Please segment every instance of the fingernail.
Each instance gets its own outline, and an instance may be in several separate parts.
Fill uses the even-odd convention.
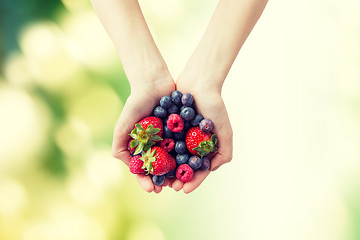
[[[218,165],[217,167],[216,167],[211,171],[216,171],[219,167]]]

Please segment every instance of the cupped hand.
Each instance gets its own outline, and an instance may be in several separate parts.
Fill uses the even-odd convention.
[[[190,92],[194,97],[197,110],[204,117],[212,120],[215,127],[213,131],[217,136],[218,142],[218,147],[217,152],[211,161],[211,165],[209,170],[197,170],[192,178],[189,182],[183,183],[177,179],[171,183],[171,187],[175,190],[178,191],[182,189],[185,193],[189,193],[195,190],[211,172],[217,170],[222,165],[231,161],[233,149],[233,134],[229,118],[223,100],[221,96],[220,89],[212,88],[204,89],[199,83],[199,87],[184,81],[178,80],[176,89],[184,93]]]
[[[120,159],[128,166],[132,155],[128,150],[128,142],[130,138],[129,134],[139,120],[150,115],[162,96],[171,94],[171,92],[175,90],[175,84],[171,77],[167,77],[162,79],[157,79],[157,81],[149,81],[144,84],[131,87],[131,93],[125,104],[115,128],[112,149],[112,153],[114,157]],[[168,180],[161,186],[154,185],[150,176],[141,174],[136,174],[136,177],[140,185],[145,191],[158,193],[162,191],[162,186],[166,186],[168,184]]]

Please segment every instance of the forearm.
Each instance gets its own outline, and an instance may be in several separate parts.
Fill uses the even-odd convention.
[[[205,32],[201,40],[186,66],[184,71],[179,78],[186,78],[188,77],[206,80],[208,85],[214,86],[220,89],[240,49],[259,18],[268,0],[220,0]],[[193,75],[196,71],[196,76],[187,76],[189,73]]]
[[[157,73],[159,77],[162,74],[167,75],[167,67],[152,37],[140,8],[139,4],[137,0],[91,0],[92,5],[103,25],[113,42],[118,52],[124,69],[131,85],[140,85],[139,81],[144,81],[147,77],[150,81]]]

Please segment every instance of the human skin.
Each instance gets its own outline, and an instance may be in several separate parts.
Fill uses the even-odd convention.
[[[123,109],[115,128],[112,148],[113,156],[121,160],[128,166],[131,156],[126,146],[129,139],[129,134],[139,120],[151,114],[152,111],[162,96],[171,94],[175,89],[175,84],[159,51],[151,35],[140,8],[139,3],[135,0],[90,0],[98,16],[117,49],[120,58],[131,87],[131,93]],[[155,186],[149,176],[143,175],[135,175],[140,185],[145,191],[158,193],[162,191],[162,186]],[[167,181],[162,185],[167,185]]]
[[[157,104],[161,96],[168,95],[176,88],[184,93],[189,92],[195,97],[198,110],[203,116],[212,120],[215,126],[214,131],[218,138],[219,145],[217,153],[211,162],[211,170],[197,171],[191,181],[184,184],[178,180],[166,181],[163,186],[168,185],[177,191],[183,189],[184,193],[189,193],[196,189],[210,173],[232,159],[233,144],[232,139],[233,133],[224,102],[221,96],[222,86],[231,67],[239,51],[261,14],[268,0],[220,0],[201,40],[175,84],[157,47],[150,33],[137,0],[91,0],[93,6],[118,51],[123,66],[131,86],[131,94],[126,103],[115,129],[113,145],[113,155],[128,164],[131,156],[127,150],[128,134],[138,120],[150,114],[152,110]],[[155,186],[149,176],[136,175],[140,185],[145,191],[158,193],[162,190],[162,186]]]
[[[197,109],[204,117],[213,120],[215,128],[214,131],[218,138],[218,152],[212,160],[210,170],[195,172],[193,179],[185,184],[176,179],[171,185],[178,192],[181,188],[185,193],[189,193],[196,189],[212,171],[216,170],[222,165],[231,161],[233,149],[233,134],[225,105],[221,96],[221,89],[228,73],[238,53],[266,6],[267,0],[220,0],[201,40],[176,82],[177,89],[184,93],[191,92],[196,100]]]

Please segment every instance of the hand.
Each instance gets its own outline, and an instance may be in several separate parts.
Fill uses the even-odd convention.
[[[127,100],[114,130],[113,147],[112,145],[113,156],[123,161],[127,165],[129,164],[131,157],[130,153],[128,150],[127,145],[130,138],[129,134],[139,120],[151,114],[154,108],[158,103],[161,97],[165,95],[170,95],[175,89],[175,84],[170,75],[166,76],[166,77],[152,81],[147,81],[135,86],[132,86],[131,90],[131,94]],[[162,191],[162,186],[158,186],[154,185],[150,176],[141,174],[137,174],[136,177],[140,185],[145,191],[158,193]],[[162,185],[164,186],[168,185],[168,180]]]
[[[225,106],[220,93],[220,89],[215,87],[211,87],[208,89],[201,88],[201,84],[196,84],[184,81],[180,79],[177,83],[177,89],[183,93],[191,93],[194,97],[198,112],[204,116],[204,118],[208,118],[212,120],[215,127],[213,131],[217,136],[218,140],[218,151],[211,161],[211,165],[210,170],[200,170],[196,171],[193,177],[189,182],[183,183],[177,179],[170,185],[174,190],[178,191],[182,188],[185,193],[190,193],[198,187],[210,173],[210,171],[214,171],[224,164],[231,161],[233,148],[233,134],[231,126]]]

